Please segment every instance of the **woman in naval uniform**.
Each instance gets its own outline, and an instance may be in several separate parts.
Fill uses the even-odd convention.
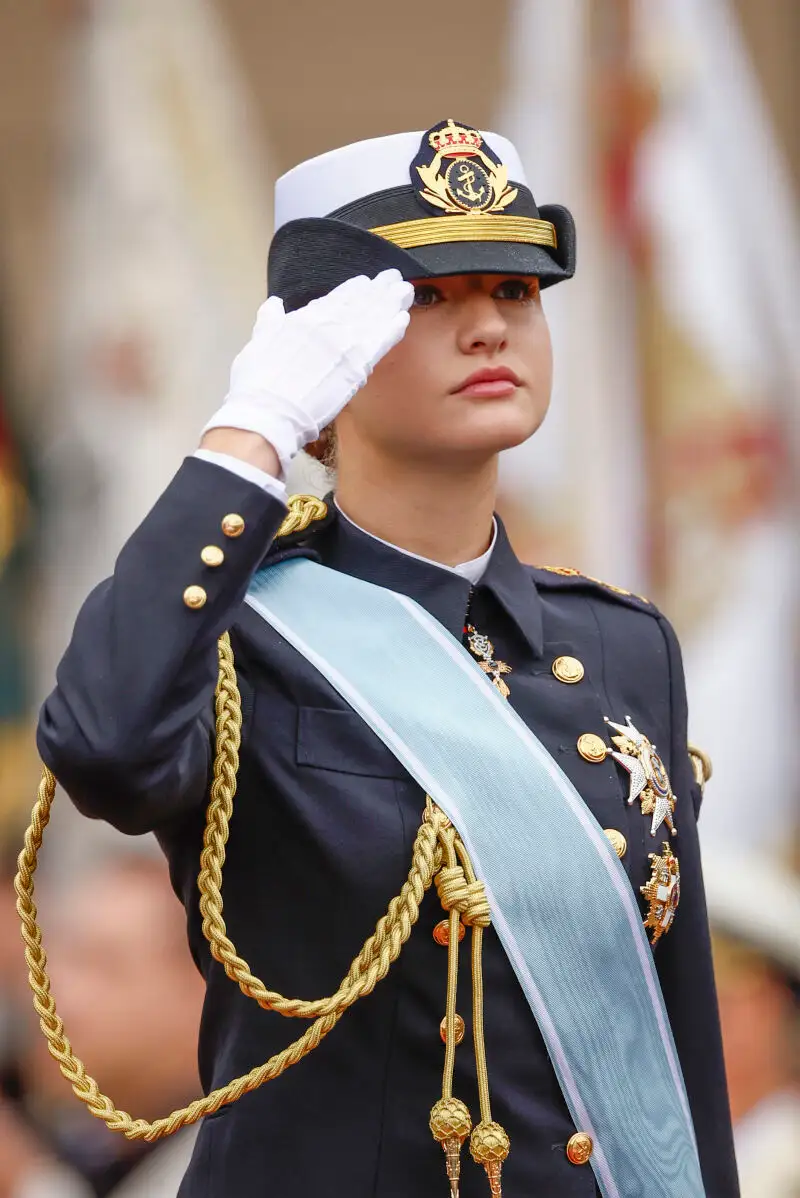
[[[445,120],[430,130],[357,143],[301,164],[278,181],[267,299],[247,345],[233,364],[229,394],[172,482],[83,607],[39,723],[40,754],[80,811],[131,834],[155,831],[187,911],[189,944],[208,987],[198,1049],[206,1100],[153,1126],[131,1122],[87,1082],[50,1012],[45,1019],[58,1058],[93,1112],[131,1135],[159,1135],[206,1113],[181,1197],[400,1198],[482,1194],[736,1198],[737,1186],[696,832],[701,793],[687,750],[685,693],[679,649],[669,623],[646,601],[571,571],[522,566],[494,512],[499,452],[533,436],[548,410],[552,356],[540,292],[574,273],[574,224],[566,208],[536,206],[514,147],[503,138]],[[336,495],[287,503],[283,475],[295,454],[310,445],[335,456]],[[20,871],[24,910],[33,848],[30,836]],[[198,902],[196,886],[210,784],[212,797]]]

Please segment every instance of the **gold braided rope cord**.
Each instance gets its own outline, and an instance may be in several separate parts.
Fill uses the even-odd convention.
[[[241,707],[228,634],[219,640],[220,669],[216,695],[216,754],[198,884],[204,931],[213,954],[246,995],[280,1014],[315,1020],[303,1035],[265,1063],[206,1096],[153,1122],[133,1118],[113,1105],[72,1048],[53,997],[34,895],[34,876],[55,793],[56,778],[45,766],[18,865],[15,888],[34,1006],[51,1053],[76,1094],[92,1114],[129,1139],[158,1140],[273,1080],[313,1050],[357,999],[369,993],[394,963],[418,918],[420,902],[441,865],[440,831],[444,816],[432,807],[418,830],[408,878],[352,964],[335,995],[314,1001],[290,999],[268,989],[252,974],[226,934],[220,888],[236,782],[241,724]]]
[[[222,874],[237,782],[242,714],[230,637],[226,632],[218,641],[219,672],[215,695],[215,755],[198,880],[203,931],[213,956],[247,996],[281,1015],[312,1020],[311,1026],[286,1048],[246,1074],[162,1118],[149,1122],[117,1109],[73,1049],[58,1012],[52,990],[35,899],[34,877],[56,790],[56,777],[44,766],[38,792],[19,858],[15,889],[33,1003],[50,1052],[79,1100],[85,1103],[91,1114],[132,1140],[156,1141],[236,1100],[277,1077],[317,1047],[353,1003],[370,992],[385,977],[417,923],[421,900],[436,877],[440,900],[454,922],[470,924],[477,935],[490,921],[483,885],[476,880],[461,840],[449,821],[429,798],[416,836],[408,878],[353,962],[335,994],[316,1000],[291,999],[269,989],[252,972],[228,936],[223,916]],[[326,504],[312,496],[292,496],[290,511],[278,535],[304,530],[313,520],[325,517]],[[480,1076],[486,1078],[482,1034],[475,1038]],[[482,1100],[487,1093],[485,1081],[481,1086]],[[448,996],[448,1007],[454,1008],[454,997]],[[463,864],[455,866],[454,851]],[[441,869],[446,854],[447,868]]]

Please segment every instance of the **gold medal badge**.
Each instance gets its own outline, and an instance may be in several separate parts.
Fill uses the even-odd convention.
[[[428,152],[424,148],[413,163],[422,185],[416,189],[419,198],[439,212],[452,214],[501,212],[517,198],[518,189],[509,185],[507,168],[495,157],[479,131],[456,123],[451,118],[430,130],[427,136]],[[430,161],[424,161],[431,154]]]
[[[610,755],[630,776],[629,806],[639,798],[643,815],[652,815],[650,835],[654,837],[665,821],[673,835],[678,834],[672,817],[677,802],[667,772],[654,744],[634,726],[628,715],[623,726],[606,718],[606,724],[617,734],[610,737],[616,749],[609,751]],[[671,928],[680,899],[680,869],[678,859],[673,852],[668,841],[663,841],[661,854],[650,853],[651,873],[650,881],[639,889],[648,907],[644,925],[651,934],[650,939],[653,946]]]
[[[651,943],[654,947],[662,935],[669,931],[676,913],[680,899],[680,869],[678,860],[670,848],[669,842],[664,841],[661,854],[649,854],[652,869],[650,881],[639,889],[648,903],[648,912],[645,921],[645,928],[651,930]]]

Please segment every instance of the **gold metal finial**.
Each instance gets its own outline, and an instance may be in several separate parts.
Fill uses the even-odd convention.
[[[459,1198],[460,1162],[461,1150],[464,1142],[469,1135],[472,1125],[469,1110],[461,1100],[451,1097],[440,1099],[431,1110],[429,1125],[434,1138],[440,1143],[445,1153],[447,1177],[450,1183],[451,1198]]]
[[[470,1152],[476,1162],[485,1168],[489,1182],[491,1198],[502,1198],[501,1178],[502,1166],[510,1151],[510,1139],[504,1128],[496,1122],[481,1121],[472,1132],[470,1143]]]

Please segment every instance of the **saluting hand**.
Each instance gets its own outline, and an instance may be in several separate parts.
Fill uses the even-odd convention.
[[[282,300],[273,296],[260,307],[251,339],[233,362],[226,401],[204,428],[204,434],[215,429],[237,429],[260,436],[273,447],[283,472],[297,452],[305,445],[317,439],[322,429],[331,422],[364,384],[377,362],[402,339],[410,320],[408,312],[415,290],[396,270],[386,270],[372,280],[363,275],[348,280],[323,297],[294,312],[285,314]]]

